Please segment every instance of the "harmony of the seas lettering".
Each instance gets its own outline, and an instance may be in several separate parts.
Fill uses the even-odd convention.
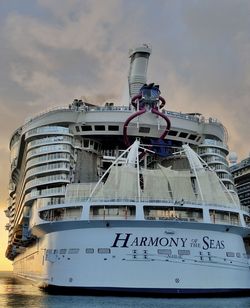
[[[130,237],[134,234],[130,233],[116,233],[116,237],[112,246],[110,247],[119,247],[126,248],[130,246],[154,246],[159,247],[157,246],[168,247],[186,247],[187,238],[177,237],[176,238],[172,237],[136,237],[132,238]]]
[[[160,237],[144,236],[140,237],[136,236],[133,236],[133,233],[117,233],[113,243],[114,244],[110,247],[117,248],[140,247],[147,247],[151,246],[160,247],[171,247],[186,248],[189,243],[190,247],[195,247],[199,248],[200,246],[203,250],[214,249],[225,249],[225,244],[223,240],[212,239],[208,236],[204,236],[202,239],[202,246],[198,241],[198,239],[192,239],[188,242],[188,238],[184,237]]]
[[[224,241],[222,239],[221,241],[219,240],[210,239],[208,236],[204,236],[203,239],[203,244],[204,242],[203,249],[206,250],[210,248],[211,249],[224,249],[225,247]]]

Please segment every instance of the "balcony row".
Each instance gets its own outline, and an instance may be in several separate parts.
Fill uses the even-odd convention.
[[[27,160],[33,157],[38,156],[42,154],[50,153],[55,152],[66,152],[71,153],[73,149],[71,145],[67,144],[59,144],[57,145],[50,145],[42,146],[38,148],[30,150],[27,154]]]
[[[211,139],[205,139],[201,145],[201,147],[205,146],[203,147],[212,146],[217,147],[228,150],[228,148],[227,144],[224,143],[220,141]]]
[[[67,174],[57,174],[53,175],[37,178],[27,182],[25,188],[27,190],[43,185],[49,185],[55,183],[64,183],[66,184],[70,182],[69,177]]]
[[[45,154],[32,158],[27,162],[26,166],[26,170],[27,170],[35,166],[44,164],[49,163],[57,162],[59,161],[63,161],[70,162],[70,157],[71,157],[69,153],[61,152],[57,153],[57,152],[55,153]]]
[[[70,166],[70,164],[66,162],[58,162],[54,163],[51,163],[38,166],[28,170],[26,174],[26,179],[30,178],[29,177],[44,173],[59,172],[69,172]]]
[[[38,147],[42,145],[60,144],[66,144],[64,143],[72,144],[73,142],[73,138],[70,136],[65,135],[67,136],[57,135],[59,136],[52,136],[33,140],[27,143],[27,149],[28,151],[33,148]]]
[[[48,134],[60,134],[71,135],[68,127],[56,126],[42,126],[28,131],[26,134],[26,139],[33,136]]]
[[[204,222],[203,210],[199,208],[184,208],[169,206],[144,206],[142,210],[143,214],[145,220],[161,220],[191,222]],[[132,220],[136,219],[136,211],[137,209],[135,205],[92,205],[84,216],[92,220]],[[45,221],[55,221],[68,220],[83,219],[82,212],[84,211],[81,205],[74,206],[59,205],[49,209],[39,210],[39,218]],[[241,219],[239,213],[235,212],[209,209],[208,221],[213,224],[234,225],[238,226],[243,225],[250,226],[250,216],[245,214],[244,214]]]
[[[57,196],[64,196],[65,194],[65,186],[59,186],[61,187],[45,188],[47,189],[37,190],[33,190],[29,193],[25,195],[24,202],[24,204],[28,204],[29,202],[34,200],[38,198]]]

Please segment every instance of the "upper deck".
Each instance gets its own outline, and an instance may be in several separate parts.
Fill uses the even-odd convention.
[[[74,135],[117,135],[122,134],[122,130],[124,123],[129,116],[134,112],[134,108],[127,106],[82,106],[81,108],[63,107],[53,108],[28,119],[25,124],[11,135],[10,148],[15,144],[16,140],[20,138],[20,131],[23,134],[35,128],[52,124],[69,125]],[[167,137],[170,140],[177,140],[187,142],[191,144],[200,144],[203,139],[202,135],[214,135],[225,144],[226,140],[226,131],[223,125],[218,120],[210,118],[206,119],[200,115],[192,115],[179,112],[170,111],[162,110],[169,118],[171,122],[171,129]],[[159,137],[159,131],[163,130],[165,122],[161,119],[156,120],[147,113],[141,117],[139,121],[132,121],[129,133],[132,136],[140,136]],[[119,127],[114,129],[107,127],[115,125]],[[86,128],[87,125],[91,127]]]

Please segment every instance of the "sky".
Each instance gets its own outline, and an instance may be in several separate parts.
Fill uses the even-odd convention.
[[[7,203],[8,193],[9,159],[9,139],[13,131],[23,124],[26,119],[48,108],[62,105],[66,106],[76,98],[84,98],[90,102],[102,103],[108,100],[120,104],[127,103],[127,78],[129,65],[128,50],[144,43],[151,43],[152,49],[148,70],[148,81],[159,83],[162,95],[167,100],[166,109],[173,111],[192,112],[200,112],[206,117],[213,117],[219,119],[227,129],[229,137],[228,143],[231,151],[236,152],[240,161],[249,155],[250,105],[250,0],[79,0],[0,0],[0,152],[0,270],[11,269],[11,263],[4,260],[7,238],[7,232],[3,229],[8,220],[4,217],[3,210]]]

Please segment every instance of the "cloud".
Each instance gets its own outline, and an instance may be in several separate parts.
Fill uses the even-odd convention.
[[[0,15],[1,20],[0,37],[1,41],[0,76],[0,117],[1,127],[0,136],[2,151],[1,162],[7,166],[8,141],[10,134],[28,117],[41,110],[59,105],[68,105],[74,98],[87,97],[90,101],[101,103],[108,100],[124,103],[124,94],[129,64],[128,49],[144,42],[152,44],[153,52],[149,62],[148,79],[160,84],[162,95],[167,98],[167,109],[188,112],[200,112],[209,117],[215,117],[222,121],[229,133],[229,144],[232,150],[238,152],[240,158],[244,158],[249,152],[248,140],[250,105],[250,21],[248,17],[250,12],[250,1],[216,0],[195,1],[147,0],[107,0],[103,1],[93,0],[54,0],[41,0],[21,3],[15,0],[15,10],[7,5]],[[7,187],[7,177],[1,180],[1,187]]]

